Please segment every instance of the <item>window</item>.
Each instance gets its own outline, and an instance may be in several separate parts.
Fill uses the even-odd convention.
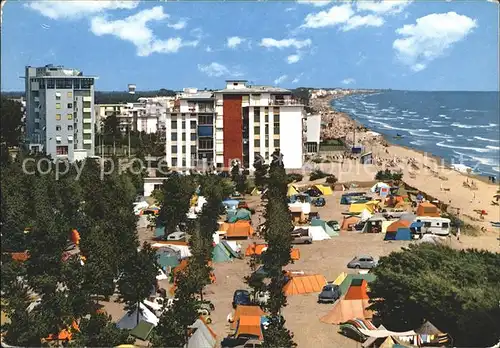
[[[260,120],[260,109],[259,107],[255,107],[254,110],[254,122],[259,122]]]
[[[213,116],[209,115],[200,115],[198,120],[200,125],[213,124]]]
[[[265,148],[268,148],[269,146],[269,140],[267,139],[265,139]]]
[[[87,89],[91,88],[91,87],[94,83],[94,79],[92,78],[83,78],[85,79],[81,79],[81,88],[83,89]]]
[[[83,108],[90,108],[91,106],[91,102],[89,101],[84,101],[83,104]]]
[[[61,131],[61,126],[57,125],[56,127],[56,131]]]
[[[72,103],[68,103],[67,106],[68,109],[72,109],[73,108],[73,104]]]
[[[56,79],[56,89],[63,89],[65,88],[65,84],[64,79]]]
[[[278,113],[276,113],[273,115],[274,121],[275,124],[280,122],[280,114]]]
[[[59,120],[57,121],[61,120],[61,114],[56,114],[56,120]]]
[[[177,133],[175,132],[176,133],[171,133],[171,140],[173,141],[177,141]]]
[[[73,88],[72,81],[72,79],[64,79],[64,87],[65,89],[69,89]]]
[[[73,96],[73,92],[69,91],[71,92],[67,92],[67,96],[68,98],[72,98]]]
[[[448,229],[449,227],[449,223],[445,222],[443,222],[442,225],[442,229]]]
[[[176,145],[172,145],[171,148],[171,152],[173,153],[177,153],[177,146]]]
[[[177,165],[177,158],[172,158],[171,163],[172,167],[176,167]]]
[[[238,83],[237,82],[233,82],[233,86],[238,86]]]
[[[47,89],[54,89],[55,87],[55,80],[53,79],[47,79]]]
[[[186,121],[182,121],[182,129],[186,129]]]
[[[85,133],[83,135],[83,139],[86,140],[91,140],[91,134]]]
[[[199,149],[202,150],[206,150],[213,149],[213,139],[209,138],[210,139],[199,139]]]
[[[254,142],[254,147],[258,148],[259,146],[260,148],[260,139],[255,139]]]
[[[67,155],[68,153],[68,146],[56,146],[56,154],[59,155]]]
[[[192,129],[196,128],[196,122],[195,120],[191,120],[190,123],[190,128]]]
[[[182,159],[182,167],[186,167],[186,159]]]
[[[197,147],[195,146],[191,146],[190,150],[191,154],[196,154],[197,150]]]
[[[274,134],[278,135],[279,133],[280,135],[280,129],[279,124],[274,124],[273,130]]]
[[[274,107],[273,110],[273,114],[279,114],[280,110],[280,108],[278,107]]]
[[[265,126],[265,135],[269,135],[269,126],[267,123]]]
[[[72,131],[73,130],[73,126],[72,125],[68,125],[67,127],[68,131]]]
[[[172,120],[171,123],[171,128],[173,129],[177,129],[177,121]]]
[[[274,139],[273,144],[274,148],[279,148],[280,146],[280,140],[278,139]]]
[[[78,79],[73,79],[74,88],[76,89],[80,89],[80,80]]]
[[[182,133],[182,141],[186,141],[186,133]]]
[[[431,222],[424,222],[424,227],[431,227]]]
[[[254,129],[254,135],[260,135],[260,126],[255,126]]]
[[[185,154],[186,152],[186,146],[182,146],[182,153]]]
[[[61,109],[61,104],[60,103],[56,103],[56,109]]]
[[[196,141],[197,137],[196,138],[196,133],[191,133],[190,138],[191,141]]]
[[[56,100],[60,100],[61,98],[61,96],[57,94],[56,95]]]
[[[269,122],[269,114],[267,113],[265,113],[265,121],[266,123]]]
[[[67,118],[68,120],[72,120],[73,118],[73,114],[67,114]]]

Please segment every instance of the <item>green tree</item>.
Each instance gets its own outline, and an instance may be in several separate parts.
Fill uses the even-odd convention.
[[[186,220],[186,215],[189,210],[190,204],[190,200],[195,190],[195,185],[192,178],[189,176],[185,176],[174,173],[163,183],[163,203],[160,207],[160,211],[158,217],[158,221],[159,225],[165,226],[165,235],[175,232],[178,224]]]
[[[267,287],[270,297],[264,307],[269,313],[269,327],[264,332],[264,347],[295,347],[296,345],[293,341],[293,334],[284,327],[285,321],[280,310],[287,305],[286,295],[283,292],[283,287],[286,283],[287,279],[282,268],[292,261],[290,255],[292,238],[290,232],[293,229],[287,203],[287,183],[288,179],[284,168],[283,159],[283,155],[276,150],[272,155],[273,159],[271,163],[269,171],[268,192],[268,200],[265,215],[266,221],[264,227],[264,238],[268,246],[267,250],[261,256],[262,262],[271,280]]]
[[[82,318],[79,324],[80,331],[75,332],[73,340],[69,346],[72,347],[115,347],[124,344],[133,344],[136,339],[129,337],[129,331],[120,329],[116,327],[116,324],[111,321],[111,316],[101,313],[95,313],[86,318]]]
[[[269,166],[265,162],[264,158],[259,154],[255,159],[253,166],[255,170],[254,173],[255,184],[257,188],[261,190],[266,186],[266,182]]]
[[[408,249],[392,253],[380,259],[378,266],[373,271],[377,279],[370,284],[370,297],[374,299],[371,308],[375,310],[388,330],[401,331],[418,328],[427,319],[442,331],[448,333],[453,339],[453,344],[457,346],[491,346],[497,343],[500,338],[500,327],[497,322],[500,317],[500,292],[496,291],[500,277],[500,254],[474,250],[455,250],[445,246],[438,246],[425,243],[418,245],[411,245]]]
[[[18,146],[20,141],[22,125],[22,116],[23,118],[22,104],[17,101],[9,99],[2,95],[0,99],[0,117],[1,123],[0,142],[5,144],[9,147]]]
[[[123,264],[118,282],[119,294],[119,300],[126,304],[125,309],[130,312],[137,308],[137,325],[139,322],[140,309],[139,305],[142,301],[149,297],[151,291],[156,284],[156,278],[160,267],[157,261],[156,253],[149,243],[145,242],[140,250],[133,253],[128,261]]]

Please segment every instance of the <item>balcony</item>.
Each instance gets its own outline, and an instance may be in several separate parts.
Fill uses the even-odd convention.
[[[90,118],[85,118],[84,116],[83,121],[83,123],[92,123],[92,119]]]
[[[39,123],[40,122],[40,118],[35,118],[34,121],[35,123]]]
[[[40,109],[38,108],[34,108],[34,112],[39,113],[40,111]]]
[[[37,102],[41,101],[40,100],[39,97],[34,97],[34,101]]]
[[[83,110],[84,113],[90,113],[92,109],[89,107],[84,107]]]
[[[92,97],[90,96],[84,96],[83,99],[84,102],[90,102],[92,101]]]
[[[83,142],[85,144],[92,144],[92,140],[90,139],[84,139]]]
[[[92,133],[92,129],[90,128],[84,128],[83,131],[84,134],[90,134]]]
[[[304,104],[300,101],[296,99],[282,99],[272,98],[270,101],[270,105],[285,106],[300,106]]]

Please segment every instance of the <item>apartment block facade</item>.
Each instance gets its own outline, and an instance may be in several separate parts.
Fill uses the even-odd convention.
[[[27,66],[25,70],[26,116],[26,125],[25,140],[30,150],[43,152],[49,155],[54,159],[67,159],[71,161],[84,159],[85,157],[94,155],[95,120],[94,109],[94,83],[97,78],[92,76],[84,76],[82,72],[75,69],[67,69],[61,66],[48,65],[43,67],[35,67]]]

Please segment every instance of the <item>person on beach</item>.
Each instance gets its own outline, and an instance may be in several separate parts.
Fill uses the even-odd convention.
[[[457,230],[456,237],[458,242],[459,240],[460,242],[460,236],[461,232],[460,229],[460,225]]]

